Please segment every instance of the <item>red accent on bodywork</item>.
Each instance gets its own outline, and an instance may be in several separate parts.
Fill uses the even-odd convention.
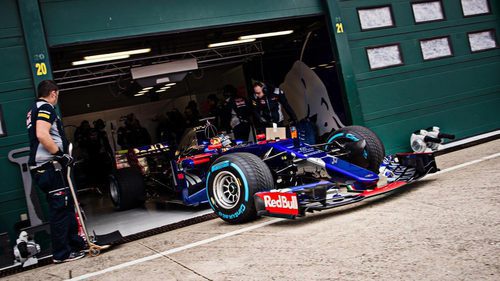
[[[179,180],[183,180],[185,177],[183,173],[179,173],[178,175],[177,173],[177,179]]]
[[[259,197],[263,200],[265,208],[268,211],[272,214],[297,215],[298,215],[298,199],[296,193],[287,192],[289,193],[281,192],[261,192],[254,194]]]
[[[208,153],[202,153],[204,154],[200,154],[192,156],[181,158],[178,161],[177,159],[177,163],[182,163],[183,160],[189,159],[193,160],[193,164],[196,165],[197,165],[209,162],[211,158],[212,154]]]
[[[368,190],[361,193],[360,192],[360,196],[367,197],[369,197],[377,195],[388,192],[403,186],[407,184],[409,182],[401,181],[397,181],[388,184],[384,186],[378,187],[372,190]]]
[[[258,134],[256,137],[256,139],[260,141],[261,140],[265,140],[266,139],[266,135],[264,134]]]
[[[204,157],[206,158],[193,159],[193,161],[194,165],[198,165],[210,162],[210,157]]]
[[[208,147],[206,147],[210,150],[213,150],[222,148],[222,144],[220,142],[219,144],[213,145],[208,145]]]

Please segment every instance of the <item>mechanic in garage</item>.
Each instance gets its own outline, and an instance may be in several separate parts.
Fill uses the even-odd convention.
[[[221,123],[226,125],[222,127],[224,127],[233,129],[234,138],[239,140],[248,141],[251,127],[250,124],[250,120],[251,110],[247,100],[237,95],[237,90],[234,86],[230,85],[225,85],[223,89],[224,101],[222,122]]]
[[[290,123],[296,123],[297,119],[296,114],[289,104],[283,91],[279,88],[275,87],[268,83],[267,84],[256,80],[253,84],[254,94],[254,98],[252,102],[255,120],[255,125],[258,133],[264,133],[266,127],[272,127],[273,123],[276,123],[280,127],[284,126],[284,117],[282,111],[282,107],[284,108],[290,119]]]
[[[69,143],[65,136],[62,123],[54,108],[58,101],[59,89],[55,82],[50,80],[44,80],[38,84],[38,97],[28,113],[26,123],[29,136],[30,146],[29,164],[32,177],[37,185],[46,195],[49,207],[49,218],[52,242],[52,251],[54,263],[60,263],[79,259],[85,256],[84,250],[85,244],[83,240],[78,234],[78,229],[73,202],[66,178],[67,167],[72,164],[73,158],[68,153],[68,147]]]

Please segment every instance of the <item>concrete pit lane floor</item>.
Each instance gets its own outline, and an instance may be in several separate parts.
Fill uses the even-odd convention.
[[[60,280],[72,278],[76,280],[441,280],[500,280],[500,139],[436,157],[442,171],[413,184],[397,193],[352,205],[313,214],[294,220],[263,218],[251,223],[240,225],[229,225],[219,218],[118,246],[96,257],[89,257],[76,261],[62,264],[45,266],[6,277],[5,280]]]

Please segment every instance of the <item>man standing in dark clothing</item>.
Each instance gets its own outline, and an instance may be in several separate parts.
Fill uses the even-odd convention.
[[[125,126],[119,128],[117,133],[118,137],[117,143],[120,145],[121,149],[128,149],[137,147],[151,144],[152,140],[150,135],[146,128],[142,127],[139,121],[132,112],[125,117]]]
[[[254,107],[254,114],[257,130],[262,133],[266,127],[271,127],[274,122],[280,127],[284,125],[284,117],[282,111],[282,107],[284,108],[289,117],[291,122],[296,122],[297,118],[295,113],[289,104],[282,90],[265,83],[257,81],[253,83],[254,95],[254,99],[252,103]]]
[[[250,108],[248,104],[247,100],[241,97],[237,96],[237,91],[235,87],[231,85],[226,85],[223,90],[223,94],[225,99],[223,112],[223,118],[221,118],[221,123],[226,127],[232,129],[235,139],[243,140],[244,141],[248,141],[251,127],[250,126]]]
[[[94,126],[90,133],[89,143],[87,144],[88,152],[89,171],[88,176],[90,180],[90,183],[96,186],[107,185],[108,183],[108,177],[111,172],[113,165],[113,152],[109,142],[105,128],[105,123],[101,118],[93,122]]]
[[[45,193],[49,206],[49,218],[51,231],[53,258],[55,263],[59,263],[79,259],[86,255],[82,250],[86,244],[78,234],[78,227],[75,214],[73,201],[65,175],[68,167],[73,162],[73,158],[68,154],[68,141],[65,136],[62,123],[54,108],[58,101],[59,89],[53,80],[43,80],[38,86],[38,98],[27,114],[27,126],[30,143],[30,151],[29,164],[32,176],[38,187]]]
[[[219,100],[215,94],[210,94],[207,98],[208,107],[208,111],[207,116],[210,117],[214,117],[215,119],[213,123],[219,131],[223,130],[227,130],[227,128],[223,128],[222,123],[222,119],[221,121],[223,110],[223,106],[219,101]]]

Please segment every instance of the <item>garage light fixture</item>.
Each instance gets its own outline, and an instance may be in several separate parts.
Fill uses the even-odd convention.
[[[144,48],[142,49],[138,49],[134,50],[124,51],[98,55],[86,56],[85,55],[84,60],[72,62],[72,65],[80,65],[101,62],[121,59],[125,59],[130,57],[130,55],[134,55],[138,54],[147,53],[151,51],[151,49],[149,48]]]
[[[164,87],[170,87],[176,85],[176,83],[169,83],[164,85],[166,86]]]
[[[256,40],[254,37],[253,39],[249,39],[239,40],[230,41],[214,43],[208,45],[208,48],[219,47],[223,46],[239,44],[252,42]]]
[[[125,51],[97,55],[87,56],[84,57],[85,60],[95,60],[107,58],[112,57],[122,56],[129,55],[127,56],[145,53],[149,53],[151,50],[151,48],[143,48],[145,49],[140,49]]]
[[[119,56],[105,57],[105,58],[89,60],[84,60],[76,61],[72,62],[72,65],[75,66],[79,65],[95,63],[100,62],[115,60],[121,59],[125,59],[130,57],[130,55],[121,55]]]
[[[238,39],[242,40],[253,39],[268,37],[279,36],[286,35],[290,34],[294,32],[294,30],[287,30],[283,31],[273,32],[257,34],[241,36]]]
[[[136,97],[138,96],[142,96],[146,93],[142,93],[140,92],[133,95]]]
[[[154,87],[146,87],[142,89],[142,91],[146,91],[151,89]]]
[[[164,92],[167,90],[165,89],[159,89],[161,90],[157,90],[156,93]]]
[[[172,88],[170,86],[167,86],[160,88],[160,90],[168,89]]]

